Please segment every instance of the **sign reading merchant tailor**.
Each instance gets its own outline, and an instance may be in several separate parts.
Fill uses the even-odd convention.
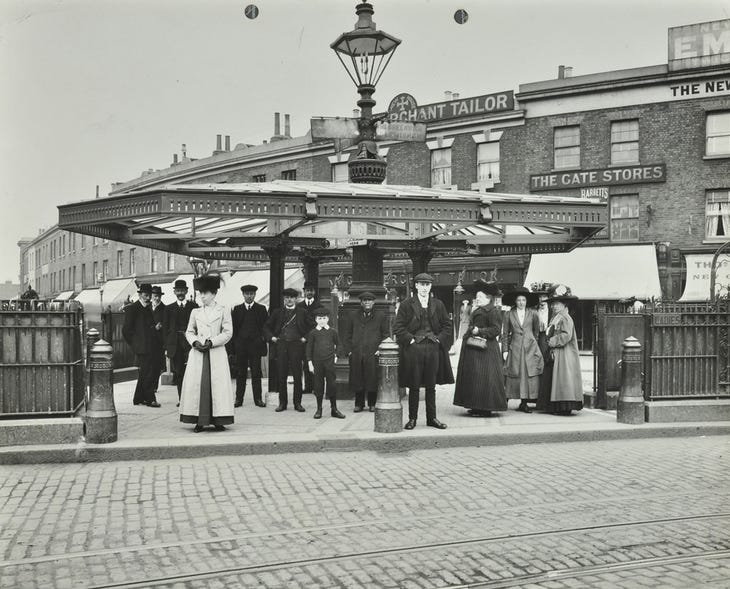
[[[662,182],[666,182],[666,164],[653,164],[645,166],[614,167],[606,169],[579,170],[535,175],[530,176],[530,191],[538,191],[595,186],[617,185]]]
[[[514,110],[514,94],[511,90],[492,94],[418,106],[414,98],[408,94],[402,94],[397,96],[391,101],[388,112],[388,117],[390,121],[428,122],[472,116],[510,110]]]

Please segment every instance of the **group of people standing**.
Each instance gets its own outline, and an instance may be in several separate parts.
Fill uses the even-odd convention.
[[[168,305],[162,303],[163,292],[160,287],[145,283],[138,285],[138,300],[124,307],[124,319],[122,335],[135,354],[139,375],[133,399],[134,405],[145,405],[151,407],[160,407],[156,397],[160,375],[166,368],[165,352],[169,358],[180,398],[182,383],[190,347],[185,335],[191,313],[198,305],[187,298],[188,289],[186,281],[178,280],[173,284],[176,301]]]
[[[503,295],[495,283],[479,280],[474,283],[474,303],[463,338],[455,389],[454,404],[467,408],[469,414],[477,416],[490,416],[493,412],[506,411],[508,398],[520,399],[519,412],[532,413],[531,404],[535,404],[538,410],[561,415],[570,415],[572,411],[582,409],[583,389],[576,332],[566,304],[577,299],[566,285],[557,285],[545,292],[533,292],[521,287]],[[503,305],[511,307],[506,313],[495,302],[500,296]],[[552,319],[549,315],[548,304],[552,310]]]
[[[336,358],[349,358],[349,386],[355,397],[355,412],[375,410],[378,383],[377,348],[389,335],[388,319],[383,312],[374,308],[375,296],[369,292],[360,293],[360,309],[341,317],[339,332],[329,324],[329,311],[316,300],[314,286],[305,282],[303,301],[296,303],[300,293],[291,287],[283,290],[283,306],[270,312],[255,300],[257,288],[254,284],[241,287],[244,302],[231,310],[215,301],[221,282],[218,275],[205,275],[194,280],[194,287],[200,294],[201,307],[188,298],[187,282],[178,279],[173,286],[177,301],[163,306],[161,287],[141,284],[138,290],[139,300],[125,308],[123,336],[136,353],[139,376],[133,402],[157,408],[156,391],[167,353],[178,390],[180,422],[195,424],[195,433],[212,425],[218,431],[234,422],[234,409],[243,405],[249,372],[255,407],[266,407],[262,390],[262,358],[270,352],[276,359],[275,383],[280,397],[276,412],[288,410],[288,376],[293,376],[293,410],[305,413],[302,394],[312,392],[318,404],[313,417],[320,420],[326,391],[332,418],[346,418],[337,407]],[[400,348],[399,385],[408,389],[408,420],[403,428],[410,430],[417,425],[420,389],[425,388],[426,426],[444,430],[447,426],[436,418],[435,385],[456,382],[454,404],[468,409],[471,415],[484,416],[507,409],[507,398],[521,398],[518,410],[531,413],[529,402],[548,412],[565,414],[582,408],[582,387],[575,329],[565,304],[575,298],[562,284],[548,293],[534,293],[518,288],[501,299],[513,308],[505,314],[494,300],[502,295],[496,284],[478,280],[474,285],[474,306],[468,318],[455,380],[448,355],[453,341],[453,324],[445,305],[431,294],[433,279],[427,272],[415,276],[415,295],[404,300],[397,310],[393,331]],[[231,383],[231,364],[236,372],[235,393]],[[547,305],[552,305],[553,315],[549,320]]]

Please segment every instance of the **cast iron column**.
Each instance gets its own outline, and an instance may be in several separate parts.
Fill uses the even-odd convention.
[[[621,423],[634,424],[641,424],[645,423],[644,399],[642,391],[641,371],[642,363],[642,347],[639,341],[633,337],[628,337],[623,342],[621,376],[622,376],[617,408],[617,421]]]
[[[104,340],[98,340],[92,347],[89,354],[89,388],[85,416],[85,438],[88,443],[108,443],[117,441],[117,415],[114,403],[113,390],[112,346]]]
[[[290,248],[284,242],[276,245],[263,247],[269,258],[270,272],[269,299],[269,313],[276,309],[281,307],[283,303],[284,273],[284,267],[286,255]],[[269,346],[268,363],[268,393],[274,393],[278,392],[276,373],[277,375],[276,360],[272,352],[275,348],[274,346]]]
[[[399,348],[396,342],[392,338],[387,338],[380,345],[378,349],[379,379],[377,398],[374,420],[374,431],[382,433],[396,433],[402,431],[403,411],[400,399],[398,383]]]

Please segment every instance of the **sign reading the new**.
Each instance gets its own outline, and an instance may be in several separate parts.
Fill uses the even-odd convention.
[[[530,176],[530,191],[539,191],[596,186],[662,182],[666,182],[666,164],[653,164],[645,166],[614,167],[606,169],[598,169],[557,172]]]
[[[668,32],[668,65],[670,71],[688,68],[703,67],[730,63],[730,19],[721,20],[670,28]]]
[[[514,109],[514,94],[511,90],[492,94],[418,106],[414,98],[408,94],[402,94],[395,97],[389,105],[388,116],[390,121],[430,122],[512,110]]]

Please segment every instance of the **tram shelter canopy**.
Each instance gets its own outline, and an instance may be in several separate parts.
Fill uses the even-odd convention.
[[[607,219],[607,205],[599,200],[573,197],[487,193],[404,186],[292,181],[274,181],[261,183],[221,184],[175,184],[59,206],[59,228],[70,231],[205,259],[240,260],[268,260],[264,248],[285,246],[287,256],[295,259],[306,250],[331,250],[334,255],[353,245],[369,245],[393,252],[427,244],[437,252],[447,250],[466,255],[487,255],[533,253],[555,253],[570,250],[605,227]]]
[[[433,256],[485,256],[568,252],[604,228],[607,221],[607,204],[599,200],[573,197],[487,193],[406,186],[276,180],[262,183],[172,184],[59,206],[59,225],[61,229],[206,260],[269,261],[271,305],[278,306],[284,282],[284,265],[287,261],[338,260],[350,255],[346,250],[352,247],[353,287],[358,273],[365,278],[357,283],[372,289],[382,285],[382,258],[407,255],[425,262]]]

